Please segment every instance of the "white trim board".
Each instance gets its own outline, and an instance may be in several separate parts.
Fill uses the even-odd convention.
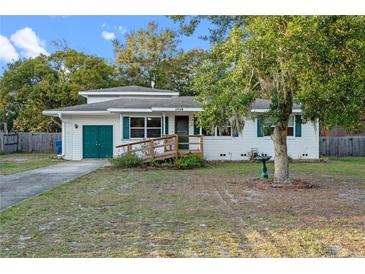
[[[175,112],[199,112],[204,110],[202,108],[186,107],[152,107],[152,111],[158,111]]]
[[[128,91],[103,91],[93,91],[95,92],[89,91],[81,91],[83,92],[79,92],[79,95],[86,97],[91,95],[94,96],[104,96],[123,95],[132,95],[155,96],[157,95],[162,96],[160,95],[168,96],[179,96],[179,92],[153,92],[155,91],[148,92]]]
[[[194,108],[186,107],[188,108],[182,107],[174,107],[170,108],[164,107],[154,107],[150,108],[139,108],[141,109],[135,108],[108,108],[107,110],[111,112],[156,112],[199,112],[203,110],[202,108]]]
[[[252,109],[251,112],[261,113],[266,112],[267,112],[271,109]],[[300,113],[303,111],[300,109],[293,109],[292,112],[295,113]]]
[[[43,111],[42,113],[45,115],[51,116],[55,115],[66,114],[82,114],[87,115],[104,114],[108,114],[111,112],[107,111]]]

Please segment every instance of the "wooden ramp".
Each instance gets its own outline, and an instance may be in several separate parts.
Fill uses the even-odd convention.
[[[146,163],[154,160],[158,161],[175,158],[175,159],[182,155],[193,153],[195,154],[199,154],[203,157],[203,135],[175,135],[168,135],[161,137],[157,138],[153,138],[145,140],[116,146],[119,154],[130,153],[134,153],[143,158]],[[179,149],[179,147],[184,147],[184,149]]]

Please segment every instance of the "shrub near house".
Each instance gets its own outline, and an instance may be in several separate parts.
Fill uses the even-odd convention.
[[[169,160],[161,162],[155,161],[149,162],[148,165],[149,166],[157,168],[159,167],[177,169],[190,169],[202,167],[206,166],[207,162],[204,158],[199,155],[190,154],[181,157],[175,160],[176,161]],[[134,153],[126,153],[111,160],[112,166],[116,168],[129,168],[140,167],[144,166],[144,160]]]
[[[139,167],[143,166],[144,162],[143,159],[142,159],[135,154],[133,153],[127,153],[122,155],[121,155],[111,160],[112,166],[116,168],[126,168]]]

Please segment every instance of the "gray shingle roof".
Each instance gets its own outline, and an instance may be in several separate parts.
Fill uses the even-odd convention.
[[[97,89],[84,91],[82,92],[149,92],[153,93],[154,92],[163,92],[165,93],[178,92],[176,91],[164,89],[150,88],[138,86],[123,86],[121,87],[117,87],[101,89]]]
[[[181,107],[186,108],[199,108],[200,104],[194,101],[194,96],[182,96],[180,97],[158,98],[130,98],[126,97],[118,99],[100,102],[80,105],[73,106],[61,108],[53,109],[50,111],[105,111],[111,108],[140,108],[165,107],[177,108]]]
[[[135,108],[139,109],[164,108],[197,108],[202,107],[200,103],[194,100],[195,96],[182,96],[180,97],[154,98],[135,98],[127,97],[106,101],[94,103],[73,106],[48,110],[51,111],[93,111],[106,111],[113,108],[131,109]],[[252,109],[268,109],[272,101],[264,99],[256,99],[252,104]],[[294,103],[293,108],[296,109],[300,109],[300,105]]]
[[[252,104],[252,109],[268,109],[270,108],[271,100],[263,99],[256,99]],[[299,104],[293,103],[293,109],[299,109],[302,107]]]

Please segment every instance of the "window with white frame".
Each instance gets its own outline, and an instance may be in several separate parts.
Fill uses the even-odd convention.
[[[275,126],[273,123],[271,118],[266,118],[263,123],[262,128],[263,126],[263,136],[271,136],[274,130]],[[294,136],[295,132],[295,117],[294,115],[290,115],[288,123],[287,136]]]
[[[146,134],[147,138],[152,138],[161,137],[161,118],[159,117],[148,117],[146,118],[147,124],[147,130]]]
[[[292,114],[289,118],[288,124],[287,135],[288,136],[294,136],[295,132],[295,116],[293,115]]]
[[[161,117],[131,117],[130,120],[130,134],[131,138],[152,138],[161,137]]]
[[[271,118],[265,118],[263,122],[262,129],[263,136],[271,136],[274,130],[275,126],[275,124],[274,126]]]
[[[130,120],[130,137],[133,138],[144,138],[145,136],[145,117],[131,117]]]

